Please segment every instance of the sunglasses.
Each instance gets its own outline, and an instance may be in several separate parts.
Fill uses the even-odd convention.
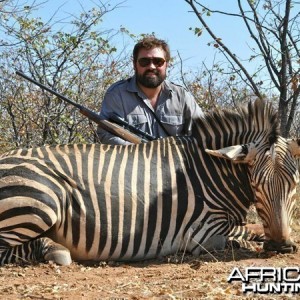
[[[150,65],[152,62],[155,66],[156,67],[162,67],[166,61],[164,58],[156,57],[151,58],[145,57],[143,57],[138,59],[138,62],[141,67],[146,67]]]

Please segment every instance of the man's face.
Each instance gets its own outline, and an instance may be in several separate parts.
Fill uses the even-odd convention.
[[[165,80],[166,76],[167,63],[165,60],[165,54],[162,48],[153,48],[149,50],[145,49],[140,50],[137,58],[137,62],[134,63],[134,67],[136,75],[137,81],[142,86],[149,88],[156,88]]]

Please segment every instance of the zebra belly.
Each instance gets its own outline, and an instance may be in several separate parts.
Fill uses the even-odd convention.
[[[148,234],[142,230],[137,231],[133,230],[129,232],[123,232],[114,236],[112,230],[108,231],[106,239],[101,232],[101,227],[95,228],[93,237],[93,241],[90,245],[89,239],[92,238],[82,233],[80,233],[78,244],[74,244],[74,237],[70,233],[64,236],[63,231],[56,226],[44,235],[69,249],[73,260],[80,261],[106,261],[110,260],[115,261],[134,261],[150,259],[160,257],[178,252],[182,246],[183,242],[181,238],[177,238],[172,241],[173,236],[167,236],[164,241],[154,238],[149,242],[150,239],[144,237]]]

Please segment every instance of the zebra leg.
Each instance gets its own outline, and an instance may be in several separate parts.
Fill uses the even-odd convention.
[[[245,248],[254,251],[262,251],[263,249],[263,244],[265,240],[264,230],[262,225],[260,224],[247,224],[244,226],[236,226],[231,232],[228,237],[227,247],[230,248]]]
[[[224,250],[226,247],[228,238],[226,236],[222,235],[214,235],[209,238],[204,242],[200,244],[197,240],[192,237],[188,239],[187,246],[187,250],[195,256],[196,256],[207,253],[208,252]]]
[[[7,248],[0,253],[0,265],[12,263],[21,263],[49,261],[52,261],[60,265],[70,265],[72,261],[70,253],[68,249],[61,245],[52,241],[51,239],[46,237],[42,237],[26,242],[26,243]]]
[[[195,256],[207,253],[213,251],[221,251],[227,248],[245,248],[257,251],[260,247],[262,250],[264,239],[264,233],[262,225],[254,224],[248,224],[244,226],[235,226],[228,235],[214,235],[210,237],[204,242],[200,244],[197,240],[196,236],[199,230],[200,226],[193,228],[188,232],[187,237],[187,249]]]
[[[56,195],[49,189],[34,191],[28,182],[28,186],[22,185],[22,192],[16,192],[13,186],[8,186],[6,191],[2,188],[0,204],[0,264],[11,263],[17,263],[31,261],[37,261],[52,260],[56,263],[66,265],[71,263],[70,251],[56,243],[48,237],[51,232],[56,230],[55,224],[58,222],[57,213],[58,209],[55,200],[59,203],[60,199],[55,199]],[[18,193],[23,193],[30,196],[18,196]]]
[[[211,237],[205,242],[200,246],[200,254],[213,251],[220,251],[225,249],[226,247],[227,241],[227,237],[226,237],[223,235],[215,235]]]

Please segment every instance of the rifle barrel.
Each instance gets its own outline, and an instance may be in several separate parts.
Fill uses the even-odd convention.
[[[74,106],[78,108],[78,109],[82,109],[83,107],[83,106],[69,99],[63,95],[53,90],[41,83],[29,77],[22,72],[17,70],[16,73],[18,75],[24,78],[40,87],[45,90],[51,93],[65,101]]]
[[[79,104],[71,100],[59,93],[53,90],[41,83],[29,77],[22,72],[17,70],[16,74],[24,78],[45,90],[79,109],[80,113],[87,117],[91,120],[98,124],[103,129],[123,139],[132,143],[137,144],[144,142],[147,142],[147,140],[143,139],[129,131],[118,125],[107,120],[101,120],[98,114]]]

